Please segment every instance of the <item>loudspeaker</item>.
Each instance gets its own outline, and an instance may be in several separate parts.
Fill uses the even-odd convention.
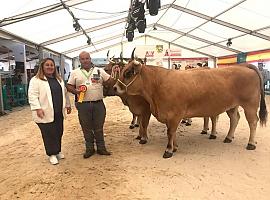
[[[160,0],[147,0],[147,8],[149,8],[149,14],[152,16],[154,16],[158,14],[158,9],[161,7]]]

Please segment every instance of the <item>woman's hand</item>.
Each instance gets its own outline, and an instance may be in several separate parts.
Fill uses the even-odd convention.
[[[44,116],[45,115],[43,110],[41,109],[37,109],[36,112],[37,112],[37,116],[42,119]]]
[[[67,113],[68,114],[70,114],[72,109],[70,108],[72,107],[66,107]]]

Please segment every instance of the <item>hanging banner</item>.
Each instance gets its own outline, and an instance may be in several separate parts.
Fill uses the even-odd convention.
[[[135,55],[140,58],[146,58],[147,62],[147,64],[158,66],[163,66],[164,60],[168,61],[167,60],[172,57],[175,58],[180,58],[181,56],[181,49],[173,48],[175,49],[165,49],[163,45],[145,45],[141,46],[137,46],[135,51]]]

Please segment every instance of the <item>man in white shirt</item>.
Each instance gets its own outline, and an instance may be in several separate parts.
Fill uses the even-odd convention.
[[[75,103],[76,107],[78,110],[78,115],[81,127],[84,135],[86,150],[83,156],[84,158],[88,158],[95,154],[94,141],[96,141],[97,153],[101,155],[111,155],[111,153],[106,150],[104,138],[103,127],[105,120],[106,113],[106,109],[102,99],[103,99],[103,85],[105,82],[108,83],[110,79],[110,75],[105,72],[102,68],[95,67],[91,62],[91,58],[88,52],[82,51],[79,56],[81,67],[76,69],[71,72],[68,82],[67,87],[68,91],[76,95],[80,94],[79,101]],[[84,87],[86,90],[82,96],[81,94],[80,87]]]

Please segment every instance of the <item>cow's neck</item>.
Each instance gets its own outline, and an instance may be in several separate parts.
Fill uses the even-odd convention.
[[[152,113],[155,117],[159,117],[156,115],[158,114],[157,109],[157,104],[155,96],[157,95],[159,88],[159,83],[160,85],[159,78],[158,76],[157,78],[157,71],[164,70],[157,67],[150,67],[146,66],[142,68],[141,72],[141,76],[144,86],[142,90],[142,95],[146,101],[150,104],[150,108]]]

